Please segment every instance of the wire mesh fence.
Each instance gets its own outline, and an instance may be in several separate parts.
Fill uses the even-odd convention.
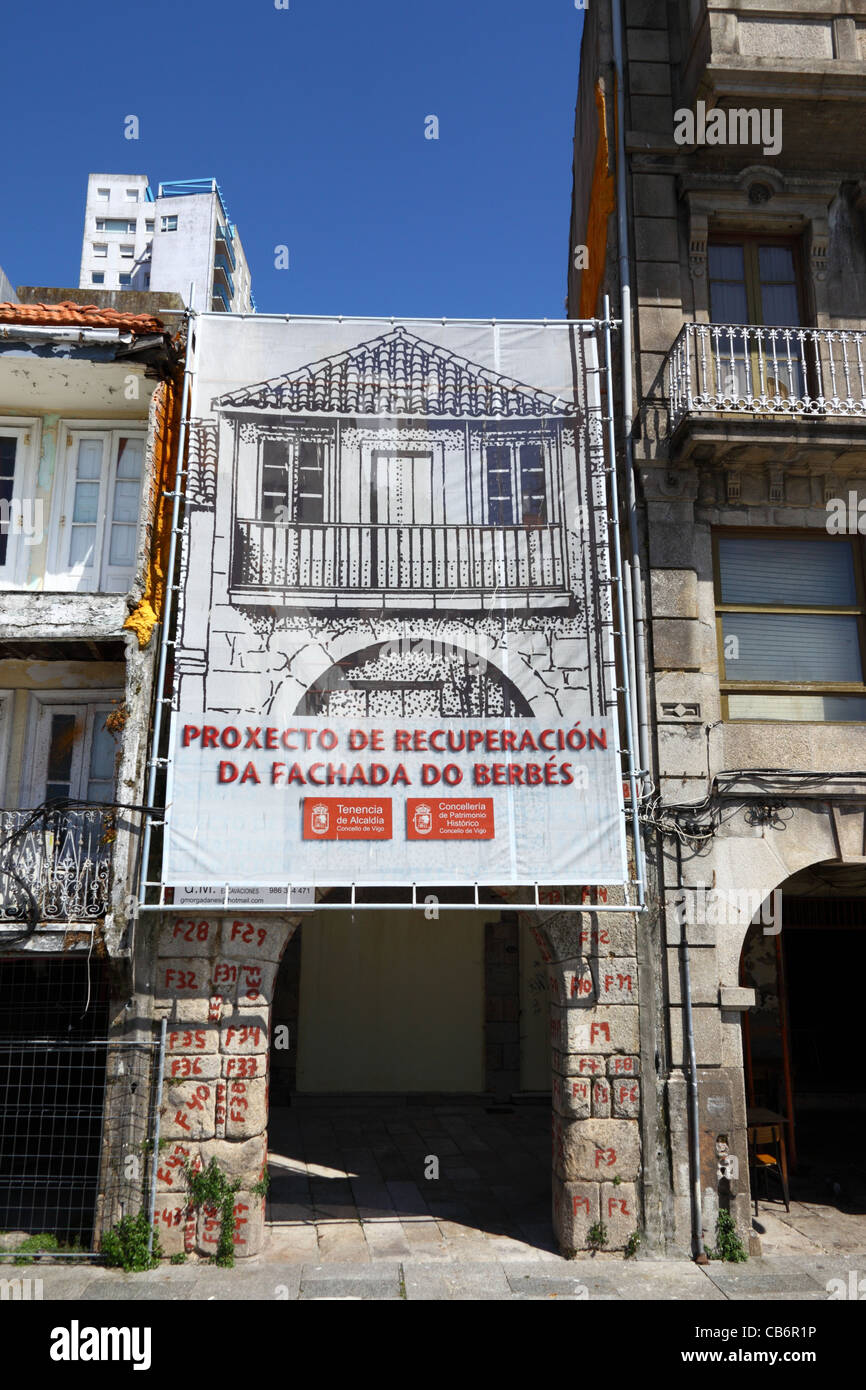
[[[121,1217],[145,1205],[153,1164],[152,1128],[158,1084],[158,1048],[153,1039],[121,1042],[108,1037],[108,983],[101,962],[39,959],[0,962],[0,1258],[15,1258],[25,1240],[24,1250],[44,1249],[56,1257],[96,1254],[101,1231]]]

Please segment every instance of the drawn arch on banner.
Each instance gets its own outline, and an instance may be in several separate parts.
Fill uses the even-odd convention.
[[[415,718],[532,717],[532,708],[526,697],[507,675],[488,660],[446,639],[425,639],[376,642],[343,658],[326,669],[307,690],[294,711],[295,717],[345,714],[349,717]]]

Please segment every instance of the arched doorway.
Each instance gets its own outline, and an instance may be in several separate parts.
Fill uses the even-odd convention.
[[[790,1182],[791,1214],[782,1205],[781,1185],[773,1175],[757,1181],[758,1223],[777,1217],[797,1234],[825,1249],[866,1241],[866,1171],[862,1142],[866,1127],[866,1082],[860,1064],[862,1027],[856,1002],[847,994],[866,970],[866,867],[820,864],[799,872],[775,891],[774,910],[749,928],[741,953],[741,984],[756,991],[756,1004],[743,1017],[743,1051],[748,1118],[781,1117]]]
[[[376,888],[372,900],[395,903],[395,911],[319,911],[305,918],[288,945],[276,978],[271,1028],[268,1215],[274,1248],[326,1254],[335,1247],[362,1258],[375,1253],[408,1254],[428,1248],[446,1252],[450,1240],[505,1238],[552,1245],[549,1156],[550,1084],[547,979],[531,932],[491,889],[488,911],[399,909],[400,890]],[[485,655],[490,640],[479,634],[476,651],[464,632],[461,639],[402,636],[352,652],[321,673],[295,708],[296,716],[401,719],[530,718],[533,708],[516,683]],[[437,889],[440,903],[466,901],[468,891]],[[276,1045],[283,1022],[292,1041],[289,1050]]]
[[[287,947],[275,983],[270,1064],[269,1167],[271,1178],[267,1215],[271,1248],[289,1255],[364,1258],[377,1255],[444,1254],[503,1239],[554,1249],[550,1213],[550,1071],[546,1049],[537,1045],[536,1032],[548,1032],[546,976],[538,967],[536,943],[516,914],[492,905],[489,913],[445,912],[435,921],[418,912],[318,912],[306,917]],[[279,1025],[286,1019],[292,1047],[282,1052],[277,1043]]]

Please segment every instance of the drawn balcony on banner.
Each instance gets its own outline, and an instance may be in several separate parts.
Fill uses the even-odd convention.
[[[225,395],[213,403],[220,416],[220,454],[232,447],[235,481],[231,515],[224,519],[231,538],[230,598],[238,606],[273,605],[304,608],[487,609],[492,607],[570,609],[574,599],[564,499],[575,457],[576,407],[541,390],[513,381],[397,328],[379,338],[285,376]]]
[[[451,598],[492,597],[499,589],[509,594],[564,594],[565,566],[561,528],[548,525],[534,528],[455,525],[368,525],[356,523],[282,525],[254,520],[236,521],[233,590],[240,597],[243,591],[263,587],[284,593],[303,592],[306,602],[317,592],[324,595],[339,591],[372,591],[393,596],[423,594],[431,599],[447,590]]]

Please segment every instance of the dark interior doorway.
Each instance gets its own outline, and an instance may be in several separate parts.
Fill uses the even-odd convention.
[[[106,1036],[108,1024],[108,981],[101,961],[48,958],[24,959],[0,960],[0,1228],[5,1232],[51,1233],[61,1245],[90,1248],[98,1186],[106,1072]]]
[[[744,1053],[747,1105],[767,1108],[784,1116],[792,1199],[834,1206],[850,1213],[866,1213],[866,1157],[862,1141],[866,1130],[866,1083],[860,1063],[862,1022],[854,991],[866,968],[866,897],[783,895],[782,932],[765,936],[762,925],[751,927],[742,952],[742,983],[756,989],[757,1005],[744,1016]]]

